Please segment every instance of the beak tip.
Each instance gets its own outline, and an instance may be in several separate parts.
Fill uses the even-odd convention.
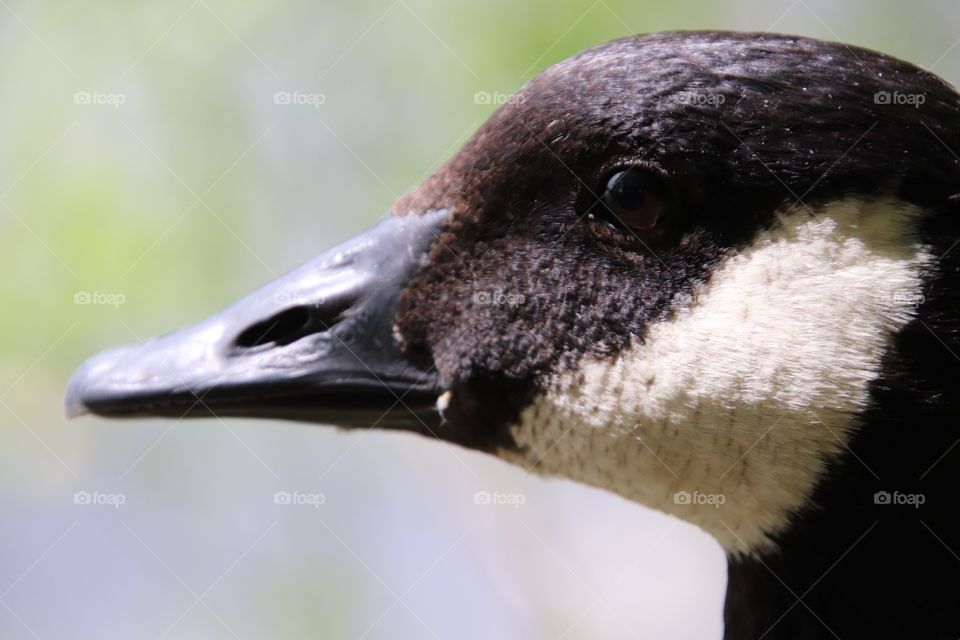
[[[76,369],[68,381],[64,399],[63,411],[65,419],[73,419],[84,415],[98,413],[95,409],[91,407],[90,401],[110,390],[109,385],[105,382],[114,369],[119,357],[128,351],[123,347],[102,352],[88,359]]]
[[[78,402],[68,398],[64,408],[63,416],[65,420],[71,420],[91,413],[89,409],[82,402]]]
[[[84,401],[85,377],[84,375],[86,367],[82,367],[72,375],[67,385],[64,401],[63,409],[64,419],[70,419],[77,418],[92,412]]]

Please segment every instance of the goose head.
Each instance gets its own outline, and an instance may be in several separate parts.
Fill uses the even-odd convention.
[[[881,478],[904,483],[902,464],[878,453],[936,439],[920,427],[907,436],[890,411],[945,416],[951,382],[928,363],[950,358],[932,339],[953,343],[957,314],[949,309],[953,263],[939,259],[954,239],[960,161],[960,98],[942,79],[896,59],[845,45],[789,36],[713,32],[656,34],[610,42],[553,66],[521,88],[440,171],[399,199],[382,222],[193,327],[94,357],[73,376],[67,396],[68,412],[112,416],[247,416],[410,431],[494,455],[537,473],[585,482],[688,520],[715,536],[746,575],[741,584],[766,584],[748,559],[771,559],[821,543],[797,536],[834,502],[870,520]],[[857,465],[857,448],[876,458],[860,461],[879,477],[875,483]],[[728,628],[754,629],[729,617]]]

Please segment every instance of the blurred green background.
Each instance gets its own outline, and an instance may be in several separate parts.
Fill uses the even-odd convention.
[[[161,334],[197,320],[377,220],[397,197],[443,162],[497,106],[474,96],[510,94],[538,71],[593,44],[634,33],[697,28],[785,31],[862,45],[907,58],[956,83],[960,78],[960,7],[949,1],[896,2],[748,1],[661,3],[611,0],[448,3],[426,0],[267,3],[201,0],[148,3],[0,0],[0,293],[0,638],[719,638],[725,563],[718,547],[698,530],[609,495],[560,481],[544,482],[482,456],[402,435],[344,434],[321,428],[249,421],[115,423],[90,418],[68,423],[61,418],[62,391],[73,368],[96,350]],[[524,497],[520,507],[475,504],[476,491],[504,491]],[[275,504],[274,493],[288,491],[324,497],[318,506]]]

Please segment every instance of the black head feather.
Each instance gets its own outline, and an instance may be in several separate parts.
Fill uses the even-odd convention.
[[[501,433],[529,396],[554,372],[571,368],[585,355],[604,357],[618,352],[708,275],[713,264],[770,224],[778,207],[815,208],[845,194],[890,196],[938,210],[960,189],[960,110],[959,95],[937,76],[891,57],[838,43],[771,34],[678,32],[628,38],[596,47],[544,71],[499,110],[446,166],[394,205],[398,214],[441,208],[453,210],[454,219],[398,305],[398,326],[407,348],[434,361],[445,384],[462,390],[457,396],[474,407],[490,404],[471,397],[472,380],[499,399],[513,398],[514,411],[450,411],[470,424],[449,420],[450,438],[502,444],[510,440]],[[589,205],[602,196],[606,176],[616,167],[638,165],[660,175],[675,198],[662,235],[611,234],[588,215]]]

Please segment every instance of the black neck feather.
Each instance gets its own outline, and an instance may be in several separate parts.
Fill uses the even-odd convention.
[[[812,496],[810,508],[797,516],[792,527],[777,537],[778,551],[759,557],[731,559],[725,615],[726,640],[842,638],[954,639],[960,637],[960,405],[960,258],[955,247],[937,263],[927,285],[917,319],[898,335],[884,363],[883,375],[872,387],[872,402],[847,450]],[[958,236],[951,216],[940,216],[930,224],[928,239],[940,257]]]

